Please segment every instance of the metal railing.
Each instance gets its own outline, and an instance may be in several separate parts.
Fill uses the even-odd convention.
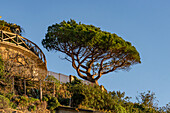
[[[42,60],[45,64],[46,66],[47,61],[46,63],[46,59],[44,53],[42,51],[36,44],[29,40],[17,34],[1,30],[0,31],[0,40],[3,42],[4,41],[13,43],[17,45],[17,46],[19,45],[26,48],[27,49],[31,51]]]

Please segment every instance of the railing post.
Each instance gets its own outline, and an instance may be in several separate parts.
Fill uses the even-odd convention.
[[[26,96],[26,81],[24,77],[24,93]]]
[[[17,44],[16,44],[18,47],[18,35],[16,35],[17,40]]]
[[[41,78],[39,82],[40,82],[40,101],[42,101],[42,83]]]
[[[3,41],[3,31],[1,29],[1,36],[2,34],[1,41]]]
[[[18,44],[18,35],[16,35],[17,41],[17,46]]]

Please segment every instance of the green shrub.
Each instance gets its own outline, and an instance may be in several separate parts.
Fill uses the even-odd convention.
[[[18,107],[19,108],[23,109],[27,109],[31,111],[32,110],[36,109],[37,107],[41,105],[40,100],[35,98],[24,96],[19,96],[21,95],[17,96],[16,95],[12,97],[14,98],[11,99],[11,105],[13,109],[14,107],[14,109]]]
[[[76,84],[74,85],[70,85],[68,90],[72,93],[72,98],[71,96],[72,103],[72,107],[80,107],[80,106],[84,108],[91,108],[99,110],[114,110],[114,99],[113,99],[111,94],[106,92],[107,91],[102,91],[100,87],[96,85],[96,86],[87,85],[81,84]]]
[[[31,97],[28,99],[28,103],[34,103],[39,102],[39,99],[34,98]]]
[[[10,100],[13,98],[14,94],[12,93],[8,93],[4,95]]]
[[[13,102],[10,102],[10,104],[11,108],[16,109],[17,108],[17,104]]]
[[[126,109],[122,106],[120,105],[115,105],[115,110],[113,110],[117,113],[127,113]]]
[[[48,102],[48,98],[45,96],[43,96],[42,101],[44,101]]]
[[[49,96],[51,95],[45,95],[47,96],[43,98],[49,98],[45,100],[49,100],[47,102],[47,109],[52,110],[56,109],[59,105],[60,107],[60,103],[58,101],[57,97]]]
[[[50,100],[49,102],[48,100],[48,107],[46,108],[50,108],[48,109],[53,110],[59,106],[60,106],[60,103],[59,103],[57,98],[56,97],[52,97]]]
[[[4,96],[2,95],[0,95],[0,109],[2,109],[10,107],[10,100]]]
[[[36,110],[36,106],[34,105],[30,105],[28,108],[29,111],[35,111]]]

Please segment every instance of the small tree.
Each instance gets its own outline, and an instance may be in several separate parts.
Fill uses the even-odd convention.
[[[124,40],[120,37],[115,34],[114,34],[100,30],[101,29],[92,25],[87,25],[79,23],[79,24],[74,21],[75,20],[71,20],[67,22],[64,21],[59,24],[57,24],[57,23],[53,25],[48,27],[48,29],[47,33],[45,37],[42,41],[43,46],[48,50],[52,50],[59,51],[67,55],[64,59],[65,59],[71,62],[73,67],[77,72],[80,77],[84,79],[92,82],[98,84],[97,82],[100,77],[105,74],[107,74],[114,71],[124,69],[128,69],[131,65],[135,64],[140,63],[140,57],[138,52],[135,47],[131,45],[131,43]]]
[[[148,107],[156,107],[157,106],[157,102],[155,102],[156,100],[154,99],[156,99],[155,95],[156,94],[150,91],[149,90],[146,94],[146,92],[140,93],[138,97],[136,97],[137,101],[139,102],[137,103],[143,104]]]

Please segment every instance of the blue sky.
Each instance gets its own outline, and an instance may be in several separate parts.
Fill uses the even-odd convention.
[[[76,75],[77,77],[76,71],[72,68],[70,63],[66,61],[58,58],[63,55],[58,52],[49,52],[44,49],[41,44],[41,41],[44,37],[47,31],[47,27],[55,23],[59,23],[64,20],[74,19],[79,22],[86,24],[92,24],[100,28],[105,31],[108,31],[112,33],[116,33],[117,35],[130,42],[136,47],[140,54],[142,63],[137,65],[132,66],[131,71],[119,71],[107,74],[100,78],[99,84],[104,85],[107,90],[112,91],[114,90],[119,91],[126,92],[126,95],[132,97],[132,101],[135,101],[135,97],[138,93],[150,90],[156,93],[157,100],[159,100],[159,106],[162,106],[170,102],[170,43],[170,6],[169,8],[170,0],[85,0],[27,0],[4,0],[1,1],[0,12],[1,19],[14,23],[18,24],[24,28],[25,32],[23,36],[36,43],[44,52],[47,58],[48,68],[51,71],[68,75]]]

